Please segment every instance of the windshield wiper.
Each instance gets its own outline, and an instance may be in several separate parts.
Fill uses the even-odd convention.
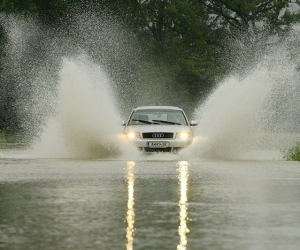
[[[132,121],[136,121],[148,124],[152,124],[153,123],[145,120],[133,119],[132,120]]]
[[[165,123],[175,125],[183,125],[180,123],[172,122],[168,121],[160,120],[153,120],[151,121]]]

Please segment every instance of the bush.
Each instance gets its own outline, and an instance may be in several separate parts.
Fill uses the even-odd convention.
[[[284,159],[290,161],[300,161],[300,143],[299,143],[293,147],[289,149],[284,152]]]
[[[5,137],[5,133],[0,131],[0,149],[3,148],[3,144],[6,143]]]

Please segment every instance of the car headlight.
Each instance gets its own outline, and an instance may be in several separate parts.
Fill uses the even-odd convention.
[[[129,139],[133,139],[141,137],[140,136],[138,132],[127,132],[126,134]]]
[[[181,132],[177,133],[177,137],[176,135],[177,138],[186,139],[191,138],[191,133],[189,132]]]

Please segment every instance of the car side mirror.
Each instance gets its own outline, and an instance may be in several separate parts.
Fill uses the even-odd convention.
[[[126,121],[123,120],[121,124],[122,126],[126,126]]]
[[[197,126],[198,125],[198,121],[194,120],[191,120],[190,122],[190,126]]]

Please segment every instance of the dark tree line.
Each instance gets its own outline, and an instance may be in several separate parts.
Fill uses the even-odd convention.
[[[0,0],[0,11],[2,15],[11,14],[38,21],[44,29],[54,30],[68,25],[76,10],[83,10],[95,13],[103,13],[117,17],[135,36],[142,49],[147,56],[147,60],[154,62],[157,67],[163,69],[172,79],[169,84],[171,89],[176,89],[183,100],[189,100],[182,105],[189,105],[206,96],[212,89],[216,83],[236,67],[234,62],[237,56],[241,56],[245,52],[243,48],[259,43],[267,45],[268,39],[271,35],[282,38],[292,25],[300,20],[298,9],[299,0],[168,0],[49,0]],[[2,26],[0,26],[0,52],[1,56],[0,69],[0,130],[11,131],[20,130],[14,105],[17,93],[17,85],[13,80],[4,78],[5,72],[3,61],[5,57],[6,34]],[[179,97],[175,95],[175,99]]]

